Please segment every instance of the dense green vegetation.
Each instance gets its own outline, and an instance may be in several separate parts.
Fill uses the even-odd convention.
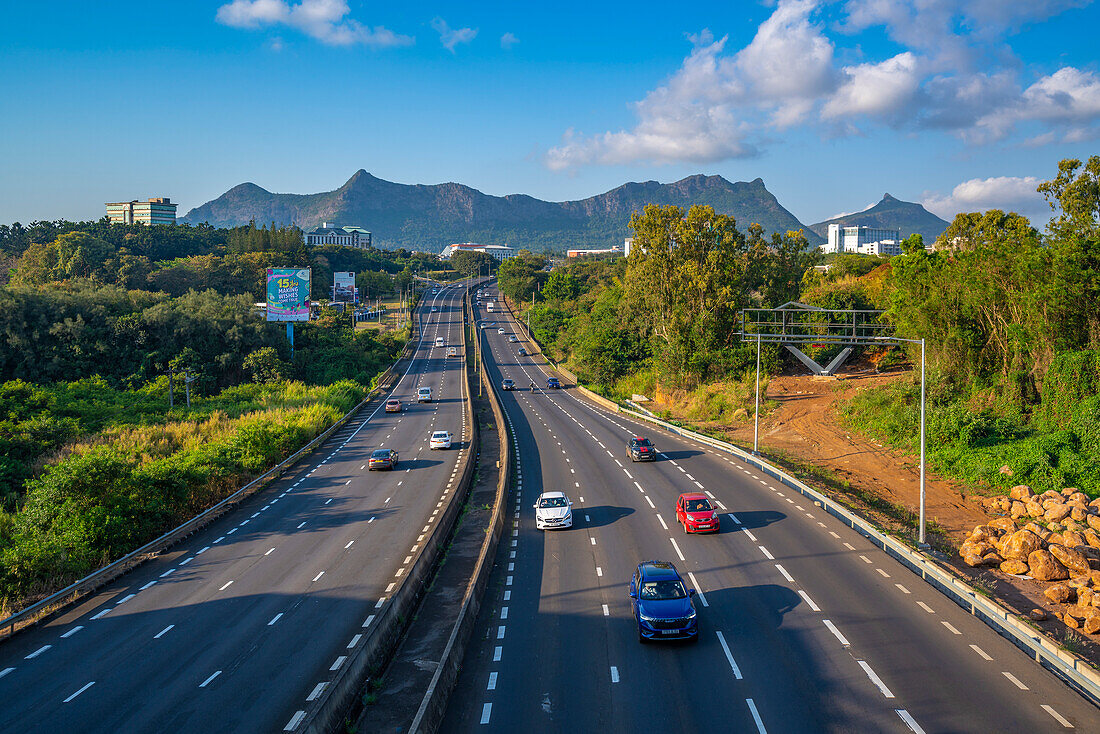
[[[900,334],[927,338],[929,366],[929,449],[934,465],[945,474],[998,487],[1026,482],[1038,490],[1076,486],[1093,495],[1100,494],[1100,446],[1096,438],[1100,415],[1098,356],[1100,352],[1100,156],[1086,162],[1063,160],[1055,179],[1040,186],[1056,215],[1042,235],[1020,215],[995,211],[958,215],[932,251],[910,248],[879,271],[845,285],[860,298],[885,308]],[[917,440],[918,387],[911,381],[883,394],[861,393],[846,409],[847,420],[883,440],[912,450]],[[999,472],[1006,465],[1012,474]]]
[[[307,442],[360,400],[378,374],[392,362],[408,335],[353,329],[350,316],[323,308],[319,320],[295,325],[295,348],[292,356],[284,325],[266,322],[254,304],[264,298],[264,268],[276,266],[312,266],[314,295],[326,297],[333,270],[355,270],[363,298],[392,297],[396,288],[410,288],[416,270],[439,266],[438,257],[327,246],[305,250],[298,229],[251,226],[231,229],[110,225],[102,222],[0,226],[0,251],[15,264],[10,284],[0,288],[0,607],[9,609],[75,578],[149,540],[206,507]],[[181,378],[185,371],[193,378],[189,408]],[[169,371],[175,374],[175,407],[169,411]]]

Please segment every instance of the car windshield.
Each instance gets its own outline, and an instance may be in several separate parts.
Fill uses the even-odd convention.
[[[642,584],[640,592],[640,598],[647,600],[663,600],[680,599],[686,597],[687,595],[682,582],[677,580],[646,582]]]
[[[567,506],[567,500],[563,497],[550,497],[540,499],[539,504],[539,508],[559,508]]]
[[[639,447],[651,447],[652,445],[649,439],[644,438],[642,439],[638,439],[634,441],[635,445]]]
[[[433,438],[437,438],[438,439],[443,438],[447,438],[449,433],[445,432],[437,432],[433,434]]]
[[[692,499],[685,501],[685,510],[688,512],[702,512],[709,511],[712,509],[707,499]]]
[[[371,456],[371,458],[377,458],[381,459],[389,457],[389,450],[380,449],[374,451]]]

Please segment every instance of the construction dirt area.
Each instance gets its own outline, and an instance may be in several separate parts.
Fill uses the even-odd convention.
[[[771,409],[761,411],[759,438],[761,454],[835,497],[844,497],[847,504],[892,533],[915,539],[914,522],[919,506],[919,457],[888,447],[844,426],[838,416],[838,406],[863,389],[881,389],[908,376],[907,370],[878,373],[871,364],[859,363],[847,366],[835,377],[821,377],[805,373],[772,377],[765,393]],[[992,492],[985,488],[945,479],[929,471],[926,476],[926,517],[935,532],[928,535],[939,559],[979,589],[991,594],[1011,610],[1033,620],[1034,624],[1096,665],[1100,658],[1099,636],[1072,631],[1055,614],[1066,607],[1052,603],[1043,595],[1047,585],[1023,576],[1012,576],[994,568],[971,568],[963,562],[957,551],[972,530],[997,516],[985,512],[979,501]],[[731,425],[695,420],[692,425],[743,446],[752,447],[754,427],[750,416]],[[646,407],[680,418],[676,406],[660,402],[660,398]]]

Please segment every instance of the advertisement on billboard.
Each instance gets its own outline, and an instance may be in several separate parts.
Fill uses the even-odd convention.
[[[268,268],[266,272],[267,276],[267,321],[308,321],[310,317],[310,292],[311,270],[307,268]]]
[[[334,272],[334,284],[332,301],[340,303],[355,303],[355,272]]]

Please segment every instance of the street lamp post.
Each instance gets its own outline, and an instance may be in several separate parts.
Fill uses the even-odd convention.
[[[760,401],[760,381],[761,351],[761,337],[758,332],[757,337],[756,381],[755,413],[754,416],[754,438],[753,455],[759,455],[758,440],[759,419]]]

